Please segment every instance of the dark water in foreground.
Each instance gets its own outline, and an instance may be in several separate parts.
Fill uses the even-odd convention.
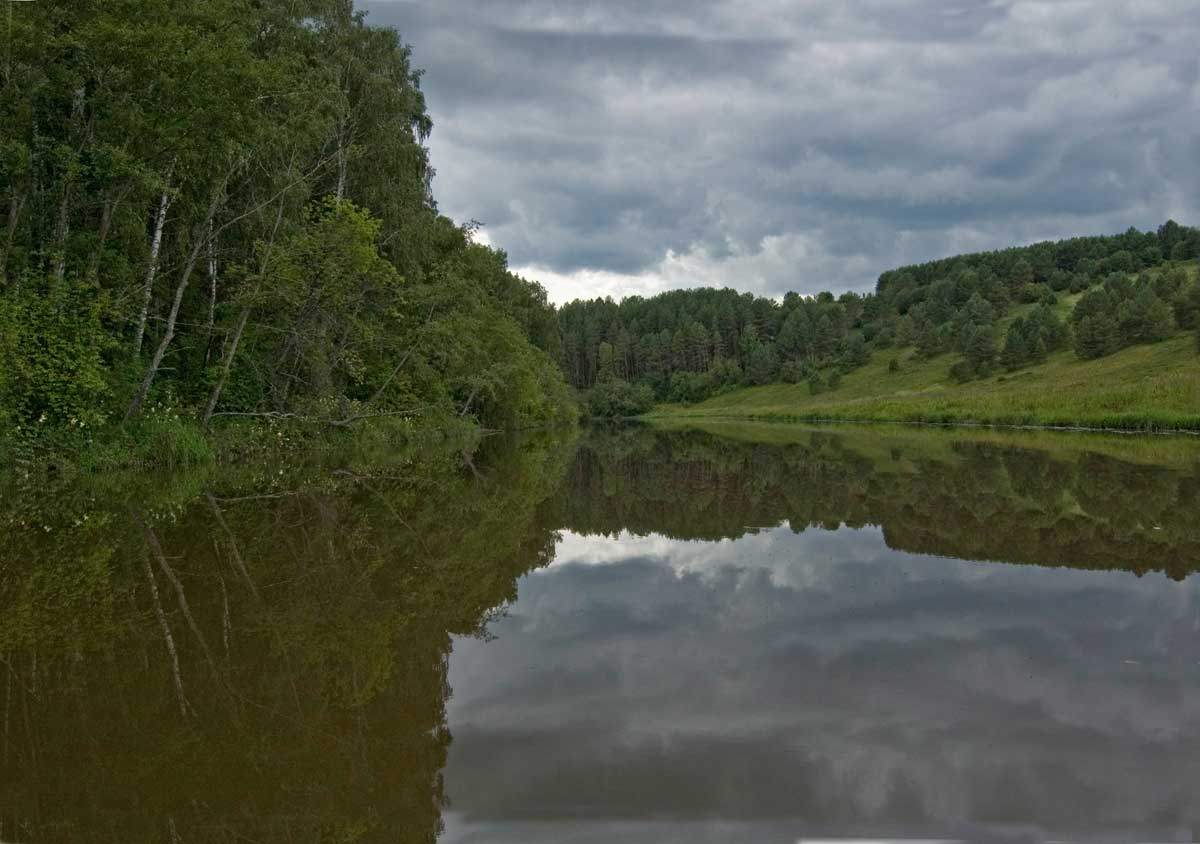
[[[1200,839],[1200,577],[1200,441],[859,429],[824,430],[747,426],[709,431],[587,433],[574,442],[538,438],[406,455],[381,464],[248,469],[160,482],[105,478],[83,485],[6,487],[0,509],[0,841],[204,842],[1043,841],[1184,842]]]

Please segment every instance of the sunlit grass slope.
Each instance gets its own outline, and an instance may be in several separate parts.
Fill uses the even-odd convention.
[[[738,390],[692,406],[661,405],[649,415],[658,418],[730,418],[803,421],[832,420],[1086,427],[1143,430],[1200,430],[1200,361],[1194,335],[1181,333],[1158,344],[1131,347],[1099,360],[1082,361],[1071,351],[1058,352],[1042,364],[964,384],[953,382],[948,372],[956,356],[948,354],[923,362],[912,357],[912,350],[878,350],[867,365],[845,376],[838,390],[811,395],[807,384],[777,384]],[[889,372],[889,362],[899,356],[901,363],[899,372]]]

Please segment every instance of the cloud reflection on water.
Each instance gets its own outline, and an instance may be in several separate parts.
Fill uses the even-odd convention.
[[[970,562],[891,551],[878,528],[795,532],[779,527],[719,542],[676,541],[660,535],[603,537],[564,533],[554,564],[522,579],[519,599],[493,628],[496,641],[458,640],[451,661],[449,719],[455,738],[448,770],[448,840],[638,840],[786,840],[825,835],[1038,842],[1078,830],[1152,833],[1164,841],[1200,824],[1192,783],[1200,781],[1200,607],[1195,576],[1179,584],[1162,577]]]

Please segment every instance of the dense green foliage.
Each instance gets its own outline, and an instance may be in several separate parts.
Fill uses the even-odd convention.
[[[560,422],[574,414],[569,387],[598,393],[585,403],[594,416],[639,413],[652,400],[691,404],[747,386],[803,383],[812,396],[833,392],[883,349],[911,360],[954,356],[940,367],[958,382],[1032,365],[1068,346],[1086,360],[1200,327],[1200,285],[1187,270],[1200,255],[1200,230],[1168,222],[1159,228],[960,256],[884,272],[873,293],[766,298],[717,289],[678,290],[655,297],[572,302],[555,312],[542,288],[509,272],[504,254],[474,242],[471,230],[437,213],[425,142],[432,128],[409,50],[394,30],[368,26],[349,0],[152,0],[22,5],[12,8],[0,97],[0,441],[80,446],[99,433],[164,441],[230,418],[272,419],[341,430],[366,419],[472,420],[503,429]],[[1068,320],[1054,310],[1061,296],[1084,294]]]
[[[505,255],[473,242],[471,230],[439,214],[430,193],[431,170],[424,144],[432,128],[409,51],[393,29],[368,26],[349,0],[114,0],[110,2],[12,4],[0,93],[0,414],[6,430],[61,436],[143,419],[147,407],[161,405],[204,427],[226,415],[287,418],[338,426],[377,416],[464,417],[497,427],[549,423],[570,415],[570,397],[556,364],[560,354],[555,316],[542,288],[508,272]]]
[[[791,292],[779,301],[723,289],[677,290],[650,298],[630,297],[618,303],[609,299],[571,302],[560,309],[564,371],[574,386],[586,390],[610,377],[649,385],[659,400],[682,404],[695,403],[742,387],[778,383],[807,383],[812,395],[837,389],[842,376],[865,365],[874,352],[910,349],[912,357],[928,361],[953,352],[948,374],[957,381],[968,381],[1038,363],[1057,350],[1073,345],[1081,358],[1101,357],[1128,345],[1157,342],[1180,328],[1200,327],[1200,283],[1188,269],[1200,255],[1200,230],[1168,222],[1154,232],[1131,230],[1116,236],[1078,238],[992,252],[963,255],[883,272],[873,294],[803,297]],[[1054,309],[1061,297],[1085,292],[1068,324]]]
[[[653,407],[655,398],[651,389],[646,384],[632,384],[622,379],[608,378],[598,382],[588,394],[586,410],[591,417],[601,419],[623,419],[638,416],[648,411]]]

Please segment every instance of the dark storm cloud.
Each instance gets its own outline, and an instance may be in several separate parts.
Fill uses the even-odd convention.
[[[1021,841],[1106,830],[1118,839],[1200,822],[1189,785],[1200,776],[1194,635],[1198,583],[936,559],[889,551],[877,530],[792,533],[784,529],[721,543],[566,538],[552,567],[525,578],[510,616],[493,626],[494,642],[459,641],[451,658],[449,720],[455,738],[447,774],[455,841],[552,840],[591,822],[600,841],[623,824],[620,840],[667,840],[667,833],[706,822],[773,826],[791,818],[792,837],[729,834],[726,840],[791,840],[819,829],[834,837],[890,830],[889,836]],[[540,820],[540,836],[523,825]]]
[[[960,250],[1156,225],[1169,216],[1200,222],[1200,89],[1195,44],[1200,36],[1200,6],[1193,0],[1130,3],[907,0],[847,3],[711,0],[590,2],[586,0],[370,0],[371,21],[396,26],[413,45],[436,126],[432,147],[441,207],[455,217],[482,219],[493,242],[509,251],[514,266],[538,268],[555,294],[642,292],[685,284],[724,284],[765,293],[869,287],[882,268]]]

